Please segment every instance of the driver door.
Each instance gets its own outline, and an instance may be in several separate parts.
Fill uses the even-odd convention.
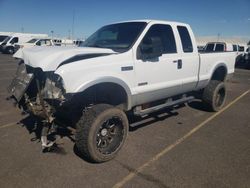
[[[141,42],[137,48],[135,60],[135,64],[136,86],[135,93],[137,93],[137,104],[142,104],[151,101],[153,101],[172,96],[177,94],[181,91],[182,83],[181,71],[180,70],[182,65],[178,57],[178,53],[177,49],[175,36],[173,30],[171,26],[166,24],[153,24],[149,29],[145,35]],[[146,53],[150,53],[150,50],[143,51],[144,45],[150,45],[145,41],[149,41],[153,38],[161,41],[161,47],[158,46],[155,50],[161,50],[161,56],[152,58]],[[150,58],[145,58],[147,56]]]

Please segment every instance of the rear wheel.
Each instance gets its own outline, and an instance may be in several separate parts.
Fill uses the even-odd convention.
[[[226,96],[226,88],[224,82],[219,81],[215,80],[211,80],[207,87],[204,90],[202,97],[202,99],[205,104],[210,109],[208,110],[215,111],[219,111],[223,106],[225,102]]]
[[[125,141],[128,131],[128,121],[125,113],[121,110],[110,105],[106,104],[98,104],[87,110],[83,115],[77,124],[76,139],[76,146],[82,155],[89,160],[96,162],[104,162],[109,160],[115,157],[121,148]]]

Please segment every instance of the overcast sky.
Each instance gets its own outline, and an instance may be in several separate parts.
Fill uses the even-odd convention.
[[[221,36],[242,36],[250,38],[250,0],[196,0],[147,0],[149,1],[138,0],[85,0],[0,0],[0,31],[5,31],[39,33],[44,33],[51,34],[52,30],[55,36],[64,37],[71,35],[73,29],[74,36],[80,38],[84,38],[88,36],[100,27],[106,24],[114,22],[135,19],[156,19],[185,22],[190,24],[197,36],[215,36],[219,34]]]

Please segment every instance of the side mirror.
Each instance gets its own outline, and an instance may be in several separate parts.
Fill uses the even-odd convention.
[[[161,37],[151,37],[149,38],[145,38],[139,46],[137,52],[137,59],[144,59],[142,60],[156,58],[162,56],[163,52],[163,47],[162,42],[160,38]]]

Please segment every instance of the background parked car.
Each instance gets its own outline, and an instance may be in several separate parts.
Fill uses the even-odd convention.
[[[15,44],[14,47],[14,49],[15,53],[18,49],[23,48],[27,48],[35,46],[54,46],[55,44],[53,40],[48,38],[34,38],[28,41],[29,42]]]
[[[250,69],[250,47],[248,47],[246,51],[246,54],[244,56],[245,63],[245,67],[248,69]]]
[[[48,35],[46,34],[37,34],[21,33],[15,33],[11,35],[7,37],[6,37],[0,46],[0,50],[2,53],[6,53],[11,54],[15,53],[15,44],[20,43],[24,43],[32,39],[33,38],[37,37],[42,38],[48,37]]]

